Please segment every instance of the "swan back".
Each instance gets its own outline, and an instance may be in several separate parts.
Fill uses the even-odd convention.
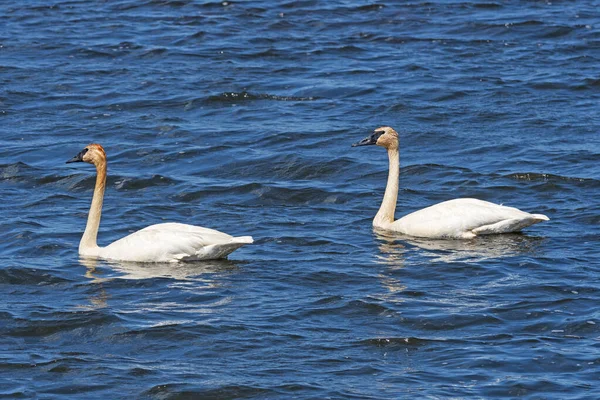
[[[528,213],[513,207],[504,206],[481,200],[470,198],[461,198],[443,202],[411,213],[396,221],[386,228],[396,231],[418,237],[443,238],[471,238],[477,235],[515,232],[533,224],[549,219],[545,215]]]
[[[242,246],[253,242],[252,237],[235,237],[212,229],[179,223],[161,223],[144,228],[112,243],[104,248],[100,248],[99,256],[107,259],[143,262],[169,262],[182,260],[186,261],[197,260],[223,258],[233,251]]]

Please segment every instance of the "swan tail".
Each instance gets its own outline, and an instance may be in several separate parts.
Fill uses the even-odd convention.
[[[233,237],[231,242],[234,243],[248,244],[252,244],[254,241],[252,236],[242,236],[238,237]]]
[[[476,235],[481,235],[507,233],[518,232],[527,227],[549,219],[549,218],[541,214],[532,214],[525,218],[521,218],[507,219],[493,224],[482,226],[470,231]]]
[[[549,219],[549,217],[545,216],[547,215],[539,214],[531,214],[532,218],[536,220],[536,224],[537,222],[548,221]]]
[[[227,257],[231,253],[244,245],[253,243],[253,238],[250,236],[243,236],[241,237],[234,237],[228,242],[208,245],[200,249],[194,254],[180,258],[181,261],[196,261],[207,260],[222,259]]]

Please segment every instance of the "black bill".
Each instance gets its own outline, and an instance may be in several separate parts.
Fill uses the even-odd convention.
[[[352,143],[352,147],[362,146],[369,145],[375,145],[380,136],[384,134],[386,132],[384,131],[375,131],[374,133],[362,140],[353,144]]]
[[[85,148],[75,156],[66,162],[67,163],[79,162],[83,162],[83,156],[87,153],[88,149],[86,148]]]

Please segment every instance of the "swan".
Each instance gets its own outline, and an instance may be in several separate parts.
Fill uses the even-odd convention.
[[[96,182],[86,227],[79,245],[79,255],[86,257],[98,257],[110,260],[140,262],[168,262],[204,260],[224,258],[229,254],[243,245],[253,243],[252,236],[235,237],[212,229],[180,223],[164,223],[152,225],[135,232],[112,243],[105,247],[98,247],[97,242],[97,237],[100,221],[106,181],[107,162],[105,150],[98,144],[90,144],[66,163],[85,162],[95,165],[97,172]]]
[[[495,234],[517,232],[526,227],[550,219],[546,216],[541,214],[531,214],[518,209],[471,198],[462,198],[450,200],[416,211],[394,221],[394,216],[398,194],[399,176],[399,144],[398,133],[390,127],[385,126],[377,129],[371,135],[356,143],[352,144],[352,147],[371,145],[377,145],[385,148],[388,152],[389,164],[389,172],[387,184],[382,203],[373,221],[373,227],[416,237],[446,239],[471,239],[479,235]]]

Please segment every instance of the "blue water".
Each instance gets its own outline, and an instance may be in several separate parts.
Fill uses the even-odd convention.
[[[299,399],[487,398],[600,399],[600,205],[600,1],[424,1],[402,2],[338,1],[136,1],[33,0],[0,4],[0,398]],[[102,143],[109,157],[109,175],[99,242],[104,245],[146,225],[169,221],[193,223],[237,235],[254,235],[255,242],[220,262],[146,265],[80,260],[77,251],[94,185],[92,166],[64,163],[90,142]],[[397,216],[455,197],[474,197],[548,215],[551,220],[526,229],[523,233],[465,241],[416,240],[373,232],[371,222],[380,204],[387,175],[387,158],[383,149],[349,147],[383,124],[395,127],[401,136],[401,177]]]

